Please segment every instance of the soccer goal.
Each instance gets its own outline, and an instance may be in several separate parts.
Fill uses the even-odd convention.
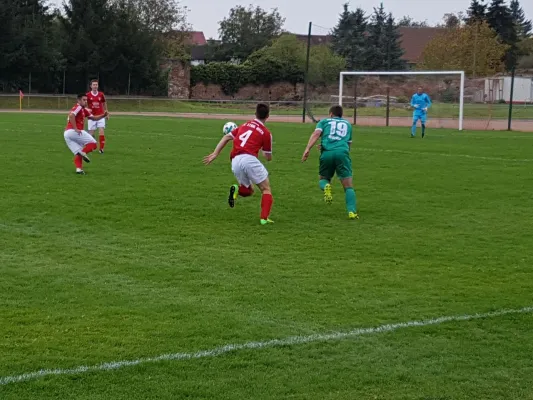
[[[463,129],[465,94],[465,71],[345,71],[340,73],[338,95],[331,95],[330,103],[344,106],[346,115],[350,115],[348,109],[353,108],[354,124],[370,125],[405,126],[412,123],[412,109],[409,104],[412,96],[420,86],[424,92],[428,94],[433,103],[428,112],[428,121],[436,127],[442,127]]]

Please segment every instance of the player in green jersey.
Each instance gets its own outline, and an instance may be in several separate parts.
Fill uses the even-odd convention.
[[[342,118],[344,109],[340,106],[333,106],[330,110],[330,117],[319,122],[309,141],[302,157],[302,163],[308,159],[311,149],[320,138],[320,148],[321,152],[319,166],[319,185],[324,194],[324,199],[327,204],[332,204],[332,193],[331,180],[336,173],[344,188],[346,205],[349,219],[359,219],[356,206],[356,194],[353,188],[353,183],[352,164],[350,156],[350,150],[352,139],[352,126],[348,121]]]

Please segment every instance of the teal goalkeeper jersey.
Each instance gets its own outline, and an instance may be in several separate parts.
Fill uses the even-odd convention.
[[[322,152],[327,151],[344,151],[349,152],[352,139],[352,126],[346,119],[335,117],[321,120],[317,125],[316,129],[322,131],[321,140]]]

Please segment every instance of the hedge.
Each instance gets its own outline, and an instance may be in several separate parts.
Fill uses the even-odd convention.
[[[248,84],[268,85],[277,82],[287,82],[295,84],[304,81],[304,72],[297,66],[284,61],[269,55],[259,55],[256,57],[250,57],[245,63],[239,64],[216,62],[191,67],[191,85],[195,85],[199,83],[220,85],[223,91],[227,95],[234,95],[239,89]]]

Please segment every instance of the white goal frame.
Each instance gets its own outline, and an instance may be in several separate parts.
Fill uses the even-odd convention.
[[[342,105],[344,76],[392,76],[396,75],[400,76],[423,75],[460,75],[460,87],[459,110],[459,131],[463,131],[464,107],[465,71],[343,71],[340,72],[339,85],[339,105]]]

